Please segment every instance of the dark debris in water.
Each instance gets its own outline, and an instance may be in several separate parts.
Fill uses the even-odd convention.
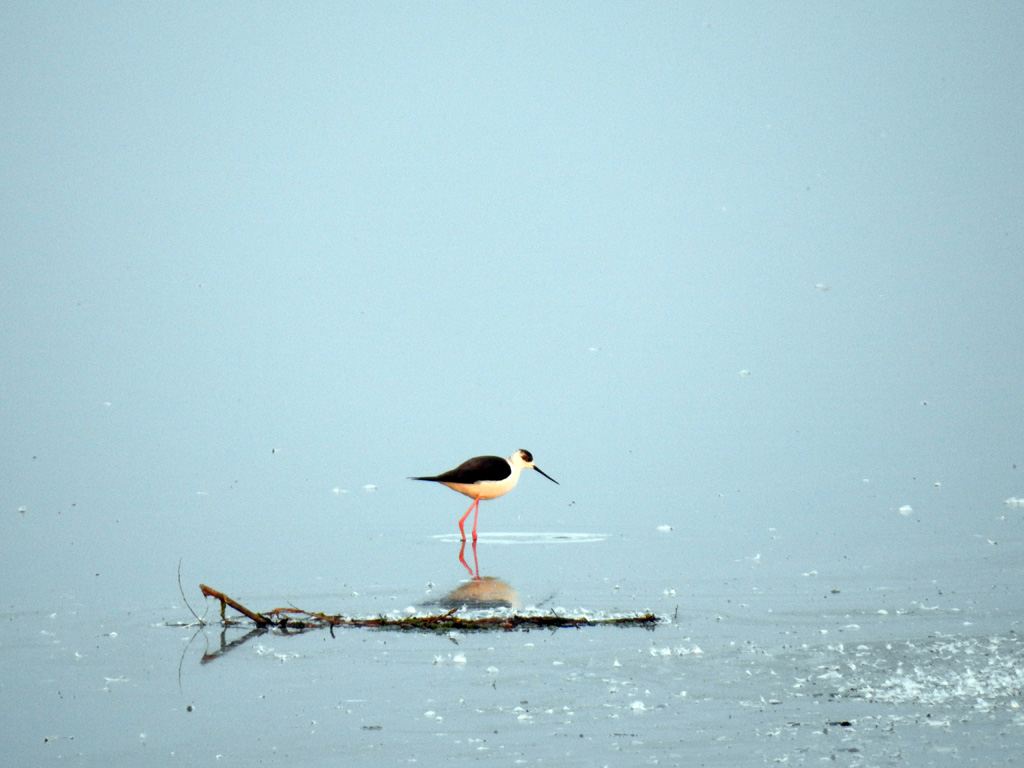
[[[235,624],[240,622],[226,618],[226,608],[230,607],[250,620],[260,629],[275,629],[286,632],[300,632],[325,628],[333,631],[335,627],[344,627],[437,633],[480,631],[502,631],[602,626],[606,625],[653,628],[660,620],[654,613],[648,613],[597,618],[581,616],[576,617],[554,614],[518,614],[467,617],[456,615],[457,608],[435,615],[395,617],[383,616],[360,618],[305,610],[293,607],[278,608],[260,613],[252,611],[223,593],[204,585],[199,585],[205,597],[215,597],[220,603],[222,624]]]

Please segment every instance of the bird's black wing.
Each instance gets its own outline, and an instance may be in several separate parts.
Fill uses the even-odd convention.
[[[440,482],[454,482],[470,484],[485,481],[500,481],[511,475],[511,467],[506,459],[496,456],[473,457],[454,469],[436,476],[410,478],[413,479]]]

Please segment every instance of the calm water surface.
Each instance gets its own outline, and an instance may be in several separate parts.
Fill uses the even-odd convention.
[[[96,594],[66,594],[42,610],[9,611],[4,617],[3,704],[7,755],[14,765],[260,764],[376,765],[490,761],[504,765],[819,765],[988,765],[1019,762],[1024,735],[1024,639],[1022,635],[1020,515],[993,515],[964,537],[946,537],[947,547],[903,547],[898,558],[834,558],[807,553],[804,540],[788,541],[776,531],[759,532],[766,549],[694,571],[693,542],[679,529],[626,534],[485,534],[477,547],[480,575],[501,578],[526,609],[604,615],[653,610],[665,619],[655,630],[610,627],[549,631],[428,634],[346,629],[291,635],[217,626],[217,607],[183,576],[187,597],[207,623],[196,625],[170,577],[159,605],[121,606]],[[245,583],[211,583],[256,611],[285,605],[355,615],[436,611],[435,602],[468,578],[455,536],[406,536],[393,543],[413,567],[384,569],[307,593],[250,594]],[[927,521],[898,520],[919,540]]]
[[[0,764],[16,766],[369,766],[492,763],[499,766],[998,765],[1023,759],[1024,506],[1003,503],[1024,496],[1021,215],[1024,22],[1020,4],[794,4],[573,4],[187,3],[0,3],[0,457]],[[261,611],[283,606],[367,616],[437,610],[477,567],[527,610],[662,615],[659,627],[440,635],[353,630],[293,635],[219,627],[201,582]],[[445,472],[470,456],[528,449],[560,485],[529,475],[506,497],[482,504],[476,566],[451,536],[469,500],[405,478]]]

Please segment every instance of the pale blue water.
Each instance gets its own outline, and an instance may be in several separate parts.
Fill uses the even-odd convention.
[[[87,602],[70,594],[40,610],[5,614],[3,673],[6,714],[20,724],[4,739],[11,764],[63,765],[300,762],[311,765],[461,762],[544,765],[556,760],[571,765],[703,764],[708,765],[815,764],[824,759],[848,765],[953,765],[968,759],[987,766],[1017,760],[1024,726],[1024,641],[1018,580],[1023,545],[1017,535],[1021,520],[991,516],[940,554],[910,548],[890,562],[806,556],[816,568],[805,572],[788,544],[725,563],[714,573],[689,570],[692,546],[677,532],[560,537],[496,534],[478,544],[481,574],[499,576],[517,592],[525,608],[600,616],[650,610],[666,619],[654,630],[612,627],[436,635],[339,628],[292,635],[217,627],[217,603],[203,604],[194,581],[184,583],[189,600],[210,624],[196,626],[182,602],[167,594],[131,609]],[[419,577],[384,569],[344,579],[329,574],[345,565],[320,558],[325,590],[316,592],[252,594],[243,584],[212,584],[257,611],[283,606],[356,615],[421,613],[466,577],[452,536],[400,537],[397,543]]]
[[[490,760],[503,765],[986,765],[1020,762],[1024,515],[1024,498],[1022,236],[1024,13],[1016,4],[599,4],[244,4],[3,4],[0,8],[0,708],[4,765],[379,765]],[[198,596],[203,582],[260,611],[282,606],[367,615],[429,610],[468,577],[454,534],[467,499],[405,478],[439,473],[476,454],[504,455],[526,448],[560,486],[528,472],[511,494],[480,506],[479,574],[503,581],[527,611],[656,612],[667,619],[653,631],[605,627],[444,637],[351,630],[289,636],[194,625],[177,585],[209,623],[217,611]]]

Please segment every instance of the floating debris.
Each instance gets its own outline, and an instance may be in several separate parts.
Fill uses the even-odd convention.
[[[287,632],[301,632],[316,629],[345,627],[440,633],[456,631],[502,631],[574,627],[578,628],[603,625],[653,627],[663,620],[652,613],[600,616],[573,616],[560,613],[506,612],[491,614],[456,615],[459,609],[455,608],[437,615],[381,615],[369,617],[354,617],[304,610],[292,607],[275,609],[260,613],[251,610],[223,593],[201,584],[202,595],[220,600],[222,623],[226,625],[239,623],[226,617],[226,608],[230,607],[254,623],[259,630],[274,629]]]

